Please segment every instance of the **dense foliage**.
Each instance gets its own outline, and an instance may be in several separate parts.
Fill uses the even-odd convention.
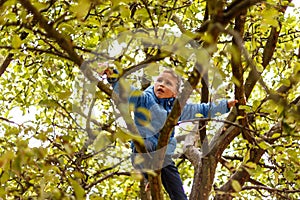
[[[198,102],[214,101],[221,98],[236,98],[240,104],[228,115],[213,119],[201,119],[202,128],[183,126],[176,127],[178,137],[186,136],[178,146],[178,154],[176,159],[186,191],[191,199],[300,199],[300,194],[300,123],[300,44],[299,9],[291,0],[279,1],[273,0],[215,1],[115,0],[108,1],[98,0],[59,1],[33,0],[0,0],[0,106],[0,142],[0,199],[149,199],[149,195],[154,199],[168,198],[160,187],[151,186],[151,194],[145,194],[142,176],[140,172],[132,168],[130,160],[130,140],[140,141],[124,123],[118,114],[126,118],[122,112],[126,106],[117,111],[111,101],[113,94],[110,86],[100,74],[104,67],[98,63],[107,62],[118,70],[134,86],[144,88],[150,77],[157,75],[160,65],[171,67],[187,81],[183,88],[183,99]],[[169,124],[174,124],[179,112],[175,110],[168,119]],[[164,130],[169,134],[173,126],[166,125]],[[153,171],[149,174],[156,178]]]

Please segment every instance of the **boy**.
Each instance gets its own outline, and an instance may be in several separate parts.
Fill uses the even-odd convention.
[[[142,94],[137,96],[135,95],[129,96],[129,102],[134,104],[134,122],[139,133],[144,139],[146,149],[150,152],[156,151],[160,131],[164,125],[168,115],[172,108],[180,87],[180,79],[171,69],[166,69],[159,75],[153,86],[149,86]],[[170,138],[167,148],[163,167],[161,171],[161,177],[164,187],[172,200],[183,200],[187,199],[177,167],[172,159],[176,146],[176,140],[174,136],[174,130]],[[180,120],[187,120],[196,118],[196,114],[201,114],[205,117],[213,117],[217,113],[225,113],[238,102],[235,100],[229,100],[231,101],[222,100],[218,105],[207,103],[209,104],[186,104],[183,109]],[[113,84],[114,89],[118,90],[118,85],[115,79],[109,78],[113,72],[109,70],[104,70],[108,77],[108,81]],[[138,153],[133,143],[132,142],[133,159]],[[144,165],[135,165],[133,161],[133,165],[137,168],[142,168]],[[140,112],[141,108],[149,113]]]

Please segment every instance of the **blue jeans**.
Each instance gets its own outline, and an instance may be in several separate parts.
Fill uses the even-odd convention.
[[[174,161],[172,161],[171,157],[167,156],[166,155],[165,162],[166,162],[166,158],[168,160],[167,162],[170,163],[170,164],[162,168],[161,173],[161,175],[162,183],[167,192],[172,200],[187,200],[187,197],[184,191],[182,182],[177,168],[175,165]]]

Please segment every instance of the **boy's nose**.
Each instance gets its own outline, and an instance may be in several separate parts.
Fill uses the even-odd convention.
[[[163,81],[162,83],[161,81],[160,86],[165,87],[165,83]]]

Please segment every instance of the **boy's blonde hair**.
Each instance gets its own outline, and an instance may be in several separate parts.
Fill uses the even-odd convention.
[[[177,82],[176,85],[176,89],[178,93],[181,85],[181,80],[180,76],[175,73],[172,69],[165,69],[161,72],[163,73],[167,73],[171,74],[174,78],[176,78]]]

